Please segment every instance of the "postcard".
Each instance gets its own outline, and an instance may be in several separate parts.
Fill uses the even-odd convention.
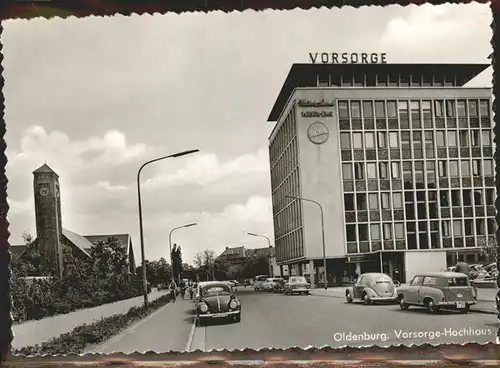
[[[491,12],[487,4],[455,4],[252,12],[168,14],[4,21],[3,37],[8,187],[14,328],[13,353],[20,355],[189,351],[306,347],[350,347],[495,342],[498,326],[496,306],[497,260],[491,54]]]

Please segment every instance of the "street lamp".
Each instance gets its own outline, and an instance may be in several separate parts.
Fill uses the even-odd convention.
[[[266,236],[259,234],[247,232],[246,234],[251,236],[260,237],[267,239],[268,243],[269,253],[269,276],[272,277],[273,275],[272,276],[271,258],[271,244],[270,239]]]
[[[169,240],[170,258],[172,270],[172,276],[175,280],[173,273],[173,268],[172,249],[172,233],[176,230],[189,227],[195,226],[198,224],[196,223],[192,223],[188,224],[174,228],[169,232]],[[179,273],[179,277],[180,279],[180,275]],[[179,282],[180,284],[180,280],[179,278]]]
[[[142,267],[144,302],[145,306],[148,306],[148,293],[147,289],[146,268],[145,251],[144,244],[143,227],[142,206],[140,184],[140,175],[144,167],[152,163],[162,160],[172,158],[176,158],[190,154],[195,153],[200,151],[196,149],[181,152],[166,156],[161,157],[148,161],[142,165],[139,169],[137,173],[137,182],[138,204],[139,217],[140,237],[141,252],[142,262]]]
[[[323,208],[321,204],[319,202],[301,197],[297,197],[293,196],[285,195],[286,198],[294,199],[312,203],[316,204],[319,207],[321,216],[322,239],[323,256],[324,270],[324,285],[325,291],[327,288],[327,277],[326,256],[325,245],[324,224],[324,217]]]

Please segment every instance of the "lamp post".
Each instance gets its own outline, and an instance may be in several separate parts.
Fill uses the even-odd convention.
[[[192,223],[188,224],[174,228],[169,232],[169,240],[170,258],[172,270],[172,278],[175,279],[174,275],[173,274],[173,267],[172,248],[172,233],[176,230],[189,227],[195,226],[198,224],[196,223]],[[180,282],[180,272],[179,274],[179,284]]]
[[[318,202],[313,200],[300,197],[285,195],[286,198],[305,201],[306,202],[314,203],[315,204],[319,207],[321,216],[322,241],[323,258],[324,276],[324,285],[325,291],[327,288],[327,277],[326,256],[325,244],[324,225],[324,216],[323,209],[322,205]]]
[[[269,253],[269,276],[272,277],[273,277],[273,275],[271,263],[271,256],[272,258],[271,249],[271,244],[270,239],[266,236],[259,234],[247,232],[246,234],[251,236],[260,237],[267,239],[268,243]]]
[[[142,204],[141,198],[140,179],[140,175],[143,169],[148,165],[155,162],[166,159],[179,157],[198,152],[200,150],[196,149],[181,152],[166,156],[164,156],[145,162],[139,169],[137,173],[137,183],[138,203],[139,219],[140,241],[141,248],[142,268],[143,285],[144,301],[145,306],[148,306],[148,295],[146,273],[146,266],[145,253],[144,242],[143,227]]]

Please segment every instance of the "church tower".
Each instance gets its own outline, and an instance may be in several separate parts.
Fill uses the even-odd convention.
[[[41,265],[54,266],[60,276],[62,273],[63,262],[62,243],[61,245],[62,234],[61,205],[59,187],[59,177],[46,163],[33,172],[34,176],[34,189],[35,207],[36,227],[37,235],[36,242],[41,258]]]

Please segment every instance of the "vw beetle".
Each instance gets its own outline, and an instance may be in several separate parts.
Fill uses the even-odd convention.
[[[221,318],[229,319],[235,322],[240,322],[241,318],[241,304],[235,295],[230,285],[224,282],[209,282],[200,286],[199,293],[196,303],[196,321],[198,326],[203,325],[206,321],[210,320],[223,319]]]
[[[395,303],[397,300],[397,283],[394,282],[390,276],[382,273],[366,273],[359,276],[352,287],[348,288],[345,293],[346,299],[349,304],[356,300],[360,300],[366,305],[373,304],[377,302],[388,302]]]

